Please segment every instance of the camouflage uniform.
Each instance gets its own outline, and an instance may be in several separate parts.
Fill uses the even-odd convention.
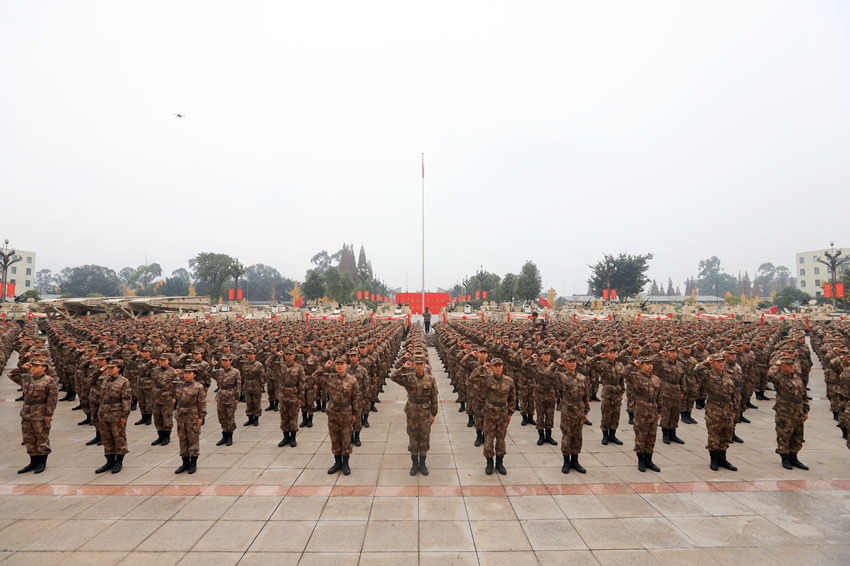
[[[509,419],[515,410],[516,400],[516,390],[512,379],[504,375],[497,377],[492,371],[485,369],[483,376],[484,426],[484,456],[488,461],[488,473],[492,473],[492,460],[495,454],[497,459],[496,467],[503,474],[501,467],[502,459],[506,452],[505,440]],[[500,363],[499,359],[494,359],[493,364]]]
[[[247,362],[243,365],[242,376],[246,406],[246,414],[249,418],[249,424],[258,424],[258,418],[262,413],[262,394],[266,381],[265,368],[261,362],[255,360],[254,362]]]
[[[660,379],[654,374],[647,375],[642,369],[631,372],[626,375],[634,404],[634,422],[635,444],[634,450],[638,455],[640,469],[642,463],[651,469],[653,465],[651,460],[656,440],[658,412],[658,406],[657,402],[661,387]]]
[[[600,378],[602,388],[601,405],[601,428],[603,432],[603,438],[614,436],[619,424],[624,388],[623,365],[618,362],[611,363],[606,358],[596,363],[596,373]]]
[[[173,368],[166,366],[166,368],[157,365],[151,370],[152,388],[152,398],[154,423],[157,430],[164,439],[166,434],[170,435],[173,426],[174,402],[176,394],[176,386],[175,382],[177,378]]]
[[[776,393],[774,408],[777,443],[776,453],[782,456],[783,464],[786,468],[790,469],[803,445],[804,435],[804,422],[809,410],[809,404],[803,377],[796,371],[786,372],[781,370],[770,375],[769,380],[774,386]],[[789,464],[785,466],[786,458]],[[787,366],[791,368],[791,361]]]
[[[535,371],[534,366],[536,360],[524,352],[519,355],[519,361],[520,367],[517,387],[521,414],[526,416],[526,422],[533,421],[533,417],[535,412]]]
[[[350,375],[355,378],[360,388],[360,393],[361,403],[358,409],[357,416],[353,428],[352,443],[356,446],[360,446],[360,433],[364,425],[363,419],[364,414],[368,416],[370,410],[371,388],[371,379],[365,369],[358,364],[350,363],[346,371]],[[352,350],[358,357],[359,355],[356,350]]]
[[[561,453],[565,457],[564,466],[568,465],[567,457],[576,456],[582,451],[583,439],[582,432],[585,419],[590,409],[590,389],[587,378],[583,374],[566,370],[558,374],[562,380],[559,388],[561,397],[559,408],[560,414],[560,427],[562,435],[561,446]],[[576,457],[575,464],[579,462]]]
[[[125,376],[106,376],[99,392],[100,406],[98,415],[100,423],[99,427],[105,455],[123,455],[128,452],[126,426],[126,420],[129,416],[132,400],[132,388],[129,380]]]
[[[58,387],[57,380],[46,373],[37,379],[29,373],[17,374],[13,380],[22,388],[23,392],[24,403],[20,411],[23,441],[30,456],[46,456],[51,453],[49,438],[51,423],[45,422],[45,418],[52,419],[58,400]]]
[[[708,438],[706,448],[709,452],[716,451],[726,451],[732,439],[737,411],[737,396],[735,384],[731,375],[724,371],[715,371],[707,360],[695,365],[695,371],[700,385],[700,389],[705,396],[705,417]]]
[[[436,416],[439,409],[437,384],[432,374],[426,371],[419,377],[413,368],[407,369],[403,368],[395,371],[391,374],[390,379],[401,386],[407,391],[408,397],[404,411],[407,418],[407,432],[409,439],[408,449],[412,455],[426,455],[430,447],[431,418]]]
[[[660,390],[658,398],[658,412],[660,416],[659,426],[662,430],[664,443],[668,444],[672,441],[681,444],[685,443],[676,437],[675,431],[678,425],[681,407],[682,393],[685,387],[684,380],[684,374],[682,364],[677,361],[670,361],[665,352],[654,361],[654,372],[660,379]]]
[[[222,368],[212,371],[212,378],[216,380],[218,388],[216,395],[216,406],[217,416],[223,433],[231,433],[236,429],[235,414],[238,401],[241,396],[241,377],[238,370],[232,367],[226,370]]]
[[[360,388],[355,378],[347,374],[342,378],[334,371],[329,371],[323,367],[316,370],[313,376],[314,380],[326,391],[329,398],[329,403],[326,410],[328,418],[328,425],[332,448],[332,453],[336,456],[349,456],[352,450],[350,441],[353,425],[361,403]]]
[[[194,381],[186,384],[178,390],[175,404],[178,436],[180,449],[180,454],[182,458],[192,457],[196,458],[199,454],[199,442],[200,428],[199,421],[204,419],[206,414],[206,394],[202,384]]]
[[[311,386],[302,365],[293,361],[292,365],[284,363],[280,365],[280,380],[278,384],[277,398],[280,416],[280,428],[284,435],[285,444],[290,442],[293,447],[298,430],[298,416],[299,400],[304,398],[304,390]]]

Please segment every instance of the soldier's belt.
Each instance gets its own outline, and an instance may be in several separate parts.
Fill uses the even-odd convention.
[[[646,397],[639,396],[635,396],[633,401],[637,401],[651,403],[656,403],[656,400],[651,399]]]
[[[291,388],[295,388],[299,385],[298,384],[297,382],[293,382],[291,383],[280,383],[279,386],[282,387]]]
[[[731,403],[732,399],[731,398],[723,397],[719,397],[712,395],[708,395],[705,397],[709,400],[720,403]]]
[[[662,378],[661,377],[661,381],[668,384],[678,386],[679,384],[679,382],[674,380],[670,380]]]
[[[189,408],[196,407],[196,403],[179,402],[177,405],[180,408]]]
[[[428,404],[432,401],[429,399],[409,398],[408,401],[409,402],[417,404]]]
[[[104,404],[111,404],[120,403],[123,401],[120,399],[106,399],[108,400],[103,400],[99,403]]]
[[[37,401],[25,400],[24,404],[27,405],[42,405],[47,404],[47,400]]]
[[[331,400],[329,404],[333,407],[344,408],[352,406],[350,402],[346,402],[342,403]]]
[[[562,397],[561,401],[563,402],[561,403],[568,402],[582,402],[584,398],[580,397],[571,396],[569,397]]]
[[[779,402],[785,402],[789,403],[802,404],[802,399],[798,399],[785,397],[779,397],[777,396],[776,400]]]
[[[620,386],[619,382],[615,381],[612,382],[604,381],[601,383],[606,386],[618,387]]]
[[[506,407],[506,403],[502,402],[495,402],[488,400],[487,399],[487,404],[496,407],[502,407],[502,408]]]

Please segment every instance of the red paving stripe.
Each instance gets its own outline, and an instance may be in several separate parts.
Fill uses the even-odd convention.
[[[813,491],[850,490],[850,480],[781,480],[777,481],[736,481],[620,483],[578,484],[450,486],[258,486],[232,485],[211,486],[197,485],[129,485],[29,484],[0,484],[0,495],[64,495],[207,496],[234,496],[339,497],[362,496],[389,497],[460,497],[570,495],[654,493],[745,492]]]

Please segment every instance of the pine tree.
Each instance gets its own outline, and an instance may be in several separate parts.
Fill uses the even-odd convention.
[[[349,273],[353,281],[357,281],[357,264],[356,266],[353,250],[353,245],[343,244],[343,247],[340,251],[340,255],[338,269],[340,273]],[[361,246],[361,254],[365,253]]]
[[[667,296],[675,296],[675,291],[673,287],[672,281],[672,277],[668,278],[668,283]]]
[[[653,279],[650,292],[650,296],[659,296],[660,292],[656,281],[654,280]]]

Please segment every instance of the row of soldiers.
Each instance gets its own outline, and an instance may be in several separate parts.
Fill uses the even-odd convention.
[[[574,402],[565,428],[562,408],[562,449],[567,473],[567,456],[577,456],[575,421],[590,424],[586,417],[589,405],[577,400],[577,396],[569,391],[575,378],[567,380],[572,362],[586,389],[587,399],[602,402],[602,443],[623,444],[616,436],[624,393],[626,397],[629,420],[647,441],[637,447],[640,468],[656,469],[651,459],[657,421],[665,444],[685,442],[675,434],[679,421],[693,425],[693,408],[706,409],[711,467],[733,468],[724,457],[729,444],[722,439],[744,442],[735,432],[736,423],[749,423],[744,411],[755,407],[751,400],[754,391],[757,399],[767,400],[768,383],[782,382],[783,393],[776,396],[778,451],[784,467],[802,466],[796,456],[802,444],[802,422],[808,410],[807,383],[812,364],[804,333],[795,330],[786,334],[784,327],[756,327],[751,325],[705,322],[657,326],[614,324],[603,326],[591,323],[551,324],[546,329],[534,319],[525,327],[507,324],[469,323],[452,327],[437,325],[437,346],[458,395],[459,410],[469,413],[468,426],[476,426],[476,446],[484,442],[486,419],[483,413],[485,397],[482,385],[491,373],[487,356],[498,356],[515,385],[517,404],[513,409],[523,414],[523,425],[536,424],[539,444],[558,444],[552,437],[554,411],[563,404],[565,394]],[[646,400],[651,398],[651,409],[647,413]],[[790,389],[787,382],[800,383]],[[597,395],[601,384],[601,400]]]
[[[22,388],[26,408],[35,402],[26,384],[43,379],[53,381],[55,390],[65,389],[65,401],[73,401],[79,393],[80,404],[73,409],[84,411],[87,417],[78,424],[95,426],[95,437],[86,444],[103,444],[108,464],[97,471],[120,471],[127,450],[126,423],[129,413],[138,407],[142,413],[137,425],[154,424],[158,435],[151,445],[168,445],[176,421],[184,464],[178,471],[195,472],[199,448],[199,434],[206,415],[206,393],[216,380],[216,407],[223,436],[217,445],[232,445],[237,403],[246,403],[247,426],[258,426],[263,392],[267,392],[269,404],[265,411],[279,411],[283,438],[279,446],[295,446],[298,427],[313,427],[313,411],[332,411],[327,404],[333,401],[334,384],[323,378],[327,368],[342,357],[346,362],[346,373],[353,374],[358,390],[355,421],[347,441],[360,446],[360,433],[372,411],[399,346],[403,329],[399,322],[365,326],[351,323],[337,326],[270,322],[230,324],[203,324],[138,321],[114,321],[88,324],[51,321],[45,325],[49,345],[37,330],[17,335],[18,367],[9,374]],[[30,454],[45,458],[49,451],[48,428],[39,432],[37,439],[25,438]],[[56,404],[49,395],[40,401],[51,418]],[[182,351],[189,344],[191,355]]]

